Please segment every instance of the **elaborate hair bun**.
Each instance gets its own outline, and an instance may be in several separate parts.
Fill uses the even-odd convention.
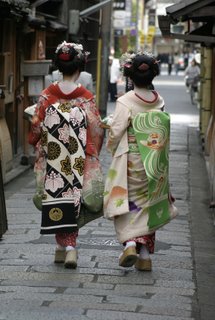
[[[79,59],[83,58],[87,59],[87,58],[90,53],[88,52],[84,52],[83,50],[83,46],[80,44],[73,43],[69,43],[65,41],[64,41],[60,44],[59,44],[55,52],[59,60],[64,61],[68,61],[73,60],[76,55]]]
[[[139,51],[138,53],[128,52],[123,54],[120,59],[120,64],[122,72],[125,77],[129,77],[137,87],[147,87],[152,84],[153,78],[159,74],[159,63],[153,55],[153,54],[146,52]]]
[[[158,65],[159,61],[156,60],[154,56],[150,53],[146,52],[142,52],[140,51],[136,53],[133,53],[127,52],[122,55],[120,59],[120,66],[122,70],[131,68],[135,63],[135,65],[139,63],[141,64],[137,67],[138,70],[145,71],[149,69],[149,68],[153,68],[153,66]]]

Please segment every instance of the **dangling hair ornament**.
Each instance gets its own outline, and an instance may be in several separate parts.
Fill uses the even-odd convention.
[[[142,63],[138,68],[138,70],[143,71],[147,71],[149,69],[149,65],[145,63]]]
[[[155,64],[159,64],[160,62],[160,60],[156,60],[155,58],[154,63]]]
[[[88,61],[88,57],[90,54],[91,53],[87,51],[83,53],[85,58],[85,63],[89,62]]]

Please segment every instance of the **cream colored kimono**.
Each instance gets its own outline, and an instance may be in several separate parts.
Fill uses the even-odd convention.
[[[116,108],[113,117],[113,121],[109,133],[107,144],[107,149],[112,152],[113,158],[107,177],[105,185],[104,202],[104,216],[109,219],[113,219],[118,239],[122,243],[131,238],[146,235],[152,233],[152,230],[149,231],[147,224],[147,214],[143,214],[148,200],[144,196],[147,192],[147,180],[141,158],[139,153],[133,155],[129,152],[128,133],[128,128],[133,117],[138,113],[154,110],[160,111],[164,106],[163,98],[158,95],[157,99],[152,103],[144,102],[137,97],[133,91],[130,91],[117,100]],[[131,203],[135,198],[136,213],[134,208],[133,213],[131,210]],[[140,190],[142,190],[142,194],[140,196]],[[176,212],[172,213],[175,217]]]

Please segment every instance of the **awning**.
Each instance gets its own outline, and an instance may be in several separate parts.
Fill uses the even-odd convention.
[[[65,24],[57,20],[54,20],[43,16],[39,16],[35,17],[31,15],[29,15],[27,19],[28,23],[28,24],[31,28],[40,29],[46,29],[61,32],[66,31],[68,30],[68,26]]]
[[[59,21],[50,20],[46,20],[46,22],[47,28],[52,30],[55,31],[63,32],[68,30],[68,26],[67,25],[62,23]]]
[[[29,26],[34,29],[46,29],[46,20],[42,17],[35,17],[31,15],[28,15],[27,20]]]
[[[167,16],[158,16],[159,26],[163,36],[172,38],[181,39],[186,41],[207,44],[215,44],[215,7],[215,0],[185,0],[174,5],[167,7],[166,10]],[[172,25],[187,21],[189,27],[189,21],[199,23],[198,27],[196,29],[183,34],[181,33],[175,33],[171,32],[171,25]]]
[[[178,21],[185,21],[191,18],[191,17],[194,18],[198,19],[198,17],[200,22],[204,16],[205,15],[209,15],[214,16],[215,14],[215,1],[213,0],[185,0],[183,1],[182,1],[177,4],[170,6],[166,8],[166,13],[171,16],[172,19],[177,22]]]

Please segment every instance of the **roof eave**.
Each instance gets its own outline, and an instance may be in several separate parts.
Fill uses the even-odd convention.
[[[193,12],[203,7],[215,2],[214,0],[184,0],[179,3],[168,7],[167,6],[166,11],[167,15],[171,15],[171,17],[175,20],[185,21],[189,19],[189,15]]]

